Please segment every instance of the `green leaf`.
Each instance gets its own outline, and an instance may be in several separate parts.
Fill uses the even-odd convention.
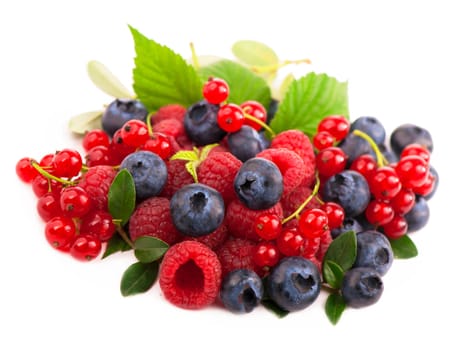
[[[106,248],[102,256],[102,260],[103,259],[115,253],[120,252],[128,251],[128,250],[132,249],[130,245],[121,238],[119,234],[114,234],[111,238],[107,243]]]
[[[341,316],[346,307],[346,304],[342,295],[335,293],[329,295],[326,301],[325,308],[325,312],[328,318],[333,325],[337,324],[340,319]]]
[[[316,132],[318,123],[326,116],[334,114],[339,114],[349,118],[348,101],[348,87],[347,82],[340,82],[326,74],[309,73],[303,77],[292,82],[289,87],[280,104],[275,116],[271,122],[270,127],[277,133],[290,129],[298,129],[312,137]]]
[[[149,263],[157,260],[163,256],[168,249],[169,245],[165,242],[157,238],[149,236],[141,236],[134,241],[134,253],[137,259],[141,262],[145,263]]]
[[[129,26],[131,32],[134,40],[136,57],[135,58],[135,67],[133,71],[133,87],[137,96],[149,110],[156,110],[165,105],[175,103],[180,104],[186,107],[202,99],[202,83],[194,67],[186,62],[182,57],[174,52],[169,48],[147,38],[134,28]]]
[[[416,246],[408,235],[405,235],[397,239],[390,239],[390,243],[393,251],[394,257],[398,259],[407,259],[415,257],[419,254]]]
[[[136,194],[134,181],[130,172],[126,169],[121,169],[115,177],[109,189],[108,198],[108,203],[109,211],[112,217],[117,220],[120,220],[122,226],[127,223],[136,205]]]
[[[129,266],[122,276],[120,287],[121,293],[124,296],[128,296],[145,292],[151,288],[155,282],[157,278],[158,273],[159,265],[157,261],[147,264],[141,262],[137,262]]]
[[[87,63],[87,72],[90,78],[95,85],[101,90],[111,96],[117,98],[131,98],[134,96],[105,65],[98,61],[93,60]]]
[[[177,152],[172,156],[171,155],[170,160],[178,160],[193,161],[197,161],[199,160],[199,156],[197,152],[194,150],[181,150]]]
[[[91,111],[82,113],[73,117],[69,121],[68,126],[71,131],[78,134],[82,135],[89,131],[94,129],[101,128],[101,118],[103,113],[102,109],[97,111]]]
[[[268,108],[271,100],[271,92],[270,88],[264,79],[260,77],[247,68],[235,62],[228,60],[223,60],[202,68],[199,71],[204,80],[208,79],[211,76],[224,79],[229,84],[230,93],[228,98],[228,102],[239,104],[249,100],[255,100],[261,103],[266,108]]]
[[[285,310],[278,306],[275,302],[270,299],[264,299],[261,301],[261,305],[265,307],[265,308],[273,313],[280,318],[282,318],[288,315],[289,313],[289,311]]]
[[[349,231],[340,235],[332,241],[328,248],[324,257],[324,262],[331,261],[336,264],[344,271],[346,271],[352,267],[355,261],[357,252],[357,244],[356,235],[354,231]]]
[[[264,67],[265,66],[277,65],[279,63],[279,59],[274,50],[265,44],[257,41],[249,40],[241,40],[236,42],[232,46],[232,51],[235,57],[243,63],[252,66]]]
[[[333,261],[329,260],[324,260],[323,266],[322,267],[323,271],[323,275],[325,282],[329,284],[332,288],[338,289],[340,288],[343,280],[344,274],[343,268]]]

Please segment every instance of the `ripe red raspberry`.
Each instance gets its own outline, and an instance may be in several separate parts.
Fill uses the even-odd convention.
[[[228,230],[226,225],[222,224],[216,230],[209,234],[202,236],[197,237],[187,236],[183,236],[183,240],[191,240],[200,242],[208,246],[210,249],[215,250],[227,240],[228,236]]]
[[[272,148],[287,148],[296,152],[303,160],[305,164],[304,174],[305,174],[301,182],[301,183],[310,187],[314,181],[315,175],[315,155],[314,151],[313,146],[308,136],[299,130],[293,129],[291,130],[287,130],[280,133],[272,140],[271,145]]]
[[[152,125],[166,119],[175,119],[181,122],[183,122],[184,114],[185,116],[186,109],[184,106],[177,104],[169,104],[171,105],[166,105],[159,108],[156,113],[154,113],[151,117],[151,121]]]
[[[172,136],[175,140],[182,148],[187,146],[191,144],[191,142],[186,133],[184,127],[183,122],[176,119],[170,119],[165,119],[158,122],[152,125],[153,132],[159,132],[168,135]]]
[[[193,177],[187,171],[185,165],[187,161],[179,160],[170,160],[166,161],[167,171],[167,181],[160,195],[167,198],[171,198],[175,192],[184,186],[190,184],[194,182]]]
[[[167,198],[159,197],[152,197],[145,200],[138,205],[130,218],[129,225],[129,230],[130,236],[133,241],[142,236],[150,236],[158,238],[171,245],[181,240],[182,236],[173,224],[170,213],[170,203]]]
[[[117,172],[113,167],[105,165],[97,165],[89,168],[87,172],[83,174],[82,178],[79,183],[79,186],[85,190],[91,198],[95,209],[107,211],[108,209],[108,195],[109,189],[115,176],[116,176]]]
[[[249,269],[259,273],[260,270],[255,263],[253,257],[257,246],[256,242],[246,239],[229,237],[216,251],[217,255],[221,263],[223,276],[226,276],[230,272],[236,269]]]
[[[242,164],[242,162],[229,152],[215,152],[209,154],[206,159],[202,162],[198,168],[198,176],[199,182],[209,186],[217,190],[222,196],[226,205],[232,200],[237,198],[233,185],[235,177]]]
[[[304,175],[304,161],[295,151],[285,148],[268,148],[257,154],[256,156],[270,160],[278,167],[283,177],[283,189],[282,198],[290,194],[295,188],[299,186]]]
[[[261,239],[255,231],[254,226],[255,221],[260,214],[276,214],[282,221],[283,215],[282,205],[279,202],[271,208],[263,210],[252,210],[246,207],[240,200],[237,199],[230,202],[227,208],[225,219],[225,222],[228,227],[229,233],[235,237],[249,239],[255,241],[260,241]]]
[[[221,264],[216,254],[209,248],[200,242],[187,240],[171,246],[165,254],[160,265],[159,272],[159,286],[165,297],[168,301],[177,306],[186,309],[198,309],[203,308],[213,303],[218,295],[221,283]]]
[[[288,217],[299,208],[304,201],[312,194],[312,189],[306,186],[301,185],[294,190],[288,195],[281,198],[281,203],[283,210],[284,217]],[[302,212],[308,209],[320,208],[321,204],[317,199],[320,196],[316,195],[310,201],[303,209]]]

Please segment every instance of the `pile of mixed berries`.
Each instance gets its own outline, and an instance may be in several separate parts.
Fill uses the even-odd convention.
[[[117,99],[107,106],[102,117],[102,128],[88,131],[82,139],[83,157],[76,149],[64,149],[46,155],[38,161],[26,157],[18,161],[16,171],[20,179],[30,184],[37,197],[37,211],[45,223],[45,237],[52,247],[85,262],[101,255],[106,244],[116,235],[122,235],[130,245],[141,237],[155,237],[169,247],[159,259],[159,285],[166,300],[182,308],[197,309],[217,303],[236,313],[250,312],[266,299],[287,312],[305,309],[316,300],[326,282],[323,273],[324,258],[332,242],[342,235],[355,232],[357,245],[354,263],[344,274],[338,289],[347,306],[362,307],[376,303],[383,290],[382,277],[390,268],[394,258],[391,242],[424,226],[429,218],[428,201],[435,192],[439,176],[430,163],[433,142],[429,131],[415,125],[405,124],[395,129],[387,141],[384,126],[375,117],[360,117],[351,123],[342,115],[327,115],[318,125],[316,134],[311,138],[299,130],[287,130],[274,135],[268,125],[277,107],[277,100],[268,111],[258,101],[248,101],[239,105],[227,102],[229,87],[223,79],[211,78],[204,84],[202,100],[190,106],[167,105],[150,114],[140,101],[135,99]],[[123,170],[129,171],[135,188],[136,206],[125,224],[111,215],[108,206],[108,194],[115,178]]]

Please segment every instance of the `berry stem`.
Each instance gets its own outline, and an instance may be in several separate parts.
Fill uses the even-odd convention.
[[[42,168],[36,161],[32,160],[31,161],[31,165],[43,176],[48,179],[53,180],[54,180],[65,185],[69,185],[71,186],[76,184],[76,182],[74,181],[68,180],[61,178],[55,176],[51,174]]]
[[[154,113],[150,113],[152,114],[149,114],[146,120],[147,130],[148,128],[148,133],[151,137],[153,133],[152,124],[152,117]]]
[[[320,180],[318,175],[316,171],[316,182],[312,192],[302,204],[298,207],[296,211],[295,211],[290,215],[282,220],[282,224],[284,224],[288,222],[293,219],[298,217],[300,213],[304,208],[318,193],[320,185]]]
[[[199,70],[200,66],[197,54],[193,43],[191,41],[190,44],[189,44],[192,56],[192,63],[193,67],[197,70]]]
[[[252,65],[251,70],[257,73],[268,73],[275,72],[281,68],[290,64],[300,64],[302,63],[311,64],[311,60],[307,59],[300,59],[298,60],[286,60],[279,62],[275,64],[264,66],[253,66]]]
[[[113,219],[113,221],[116,226],[116,230],[117,232],[124,241],[133,249],[134,249],[134,245],[120,224],[121,223]]]
[[[388,162],[381,152],[378,146],[372,138],[366,133],[360,130],[355,129],[357,130],[353,130],[353,134],[362,138],[366,140],[371,146],[376,155],[377,159],[377,163],[378,167],[381,167],[388,164]]]
[[[271,138],[274,138],[276,135],[274,131],[265,123],[251,115],[245,112],[245,109],[244,112],[244,116],[245,118],[250,120],[261,126],[263,128],[269,133]]]

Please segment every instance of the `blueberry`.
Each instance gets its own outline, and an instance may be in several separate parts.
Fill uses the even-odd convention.
[[[416,196],[416,200],[414,205],[410,211],[404,215],[404,217],[408,224],[408,233],[414,232],[419,230],[425,226],[429,222],[430,210],[427,201],[424,197]]]
[[[267,277],[265,286],[268,295],[271,300],[275,302],[278,306],[287,311],[296,311],[301,310],[311,305],[316,299],[320,293],[321,287],[321,278],[319,270],[313,262],[301,256],[284,257],[271,271]]]
[[[369,142],[363,138],[352,133],[350,133],[340,142],[339,146],[344,152],[347,156],[347,167],[349,167],[353,161],[359,156],[364,154],[368,154],[376,158],[375,152],[373,150]]]
[[[404,148],[411,143],[416,143],[425,146],[431,153],[433,149],[433,141],[430,132],[426,129],[416,125],[408,123],[409,124],[404,124],[398,127],[391,133],[390,138],[390,144],[392,149],[396,154],[400,155]]]
[[[385,145],[383,144],[378,144],[379,148],[382,154],[385,158],[389,164],[396,163],[399,161],[399,157],[390,149]]]
[[[269,146],[269,142],[265,137],[263,133],[259,133],[253,128],[244,124],[239,131],[229,134],[227,139],[228,147],[231,153],[237,158],[243,162],[247,161],[249,159],[254,157]]]
[[[106,108],[102,116],[102,128],[108,135],[112,137],[115,132],[119,129],[129,120],[135,119],[144,121],[146,117],[148,112],[146,108],[139,100],[133,99],[124,98],[120,98],[111,102]]]
[[[377,231],[372,230],[357,232],[357,254],[354,267],[367,267],[375,269],[382,277],[390,268],[393,262],[393,252],[390,244],[385,235]]]
[[[362,267],[356,267],[345,272],[341,288],[341,292],[347,305],[354,308],[360,308],[372,305],[378,301],[383,292],[383,283],[380,274],[372,268]]]
[[[352,122],[350,128],[350,133],[354,130],[359,130],[369,135],[373,139],[376,144],[382,144],[385,142],[386,134],[385,128],[382,124],[377,118],[369,116],[364,116],[358,118]]]
[[[267,209],[275,205],[281,199],[283,188],[283,180],[282,175],[279,169],[272,161],[262,158],[251,158],[242,164],[235,177],[234,182],[234,189],[238,197],[245,206],[254,210]]]
[[[322,196],[325,201],[333,201],[339,203],[344,209],[346,217],[354,217],[362,213],[366,208],[371,198],[369,187],[367,181],[364,176],[357,172],[352,170],[345,170],[328,178],[324,184]]]
[[[170,201],[170,212],[174,226],[181,232],[186,235],[196,237],[203,236],[211,233],[217,229],[222,223],[225,215],[225,207],[223,199],[220,193],[211,187],[203,184],[195,183],[193,184],[185,185],[174,193]]]
[[[268,126],[274,117],[278,109],[279,105],[279,101],[273,98],[272,98],[270,102],[269,106],[267,110],[267,117],[266,124],[268,124]]]
[[[352,231],[356,233],[362,231],[363,231],[363,227],[355,218],[347,217],[343,220],[343,224],[339,227],[331,230],[331,235],[332,239],[334,239],[345,232]]]
[[[225,276],[222,282],[219,295],[220,299],[225,307],[229,310],[236,313],[249,313],[259,304],[263,296],[263,284],[261,279],[254,271],[247,269],[238,269],[230,272]]]
[[[227,133],[219,127],[217,123],[217,114],[219,109],[219,105],[211,104],[204,100],[202,100],[192,105],[188,108],[184,117],[184,123],[185,131],[188,136],[196,145],[200,146],[220,142]]]
[[[127,169],[131,174],[135,183],[136,195],[137,200],[142,200],[159,194],[162,190],[167,180],[167,168],[165,162],[155,153],[148,151],[139,151],[130,154],[124,158],[120,166],[120,169]]]

